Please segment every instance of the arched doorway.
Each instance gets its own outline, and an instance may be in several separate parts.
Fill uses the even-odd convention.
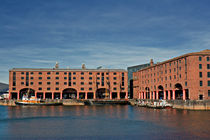
[[[150,99],[150,88],[148,87],[145,88],[146,95],[146,99]]]
[[[175,84],[175,99],[178,100],[182,100],[183,98],[183,89],[181,84],[180,83],[176,83],[178,84]]]
[[[76,99],[77,97],[77,90],[73,88],[66,88],[68,89],[64,89],[62,95],[63,93],[63,99]]]
[[[96,94],[96,98],[101,99],[109,98],[110,93],[108,89],[104,88],[99,88],[101,89],[97,89]]]
[[[159,85],[158,88],[158,93],[159,91],[158,97],[159,95],[158,99],[163,99],[164,95],[164,89],[162,85]]]
[[[22,99],[23,95],[28,95],[29,99],[31,96],[35,96],[35,90],[30,88],[24,88],[20,90],[19,94],[19,98]]]

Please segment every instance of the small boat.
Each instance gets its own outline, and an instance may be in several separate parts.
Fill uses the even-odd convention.
[[[29,90],[28,93],[24,94],[21,100],[19,100],[15,101],[15,104],[18,105],[36,105],[40,106],[41,105],[46,105],[44,106],[49,105],[62,105],[62,103],[60,102],[48,102],[44,100],[38,99],[37,99],[33,96],[29,97]]]

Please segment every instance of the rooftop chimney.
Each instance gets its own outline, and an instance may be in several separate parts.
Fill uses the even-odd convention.
[[[83,70],[87,68],[86,67],[85,64],[82,64],[82,68]]]
[[[55,69],[58,69],[59,68],[59,64],[60,63],[56,62],[55,67]]]
[[[153,59],[151,59],[150,62],[150,66],[153,66],[154,64]]]

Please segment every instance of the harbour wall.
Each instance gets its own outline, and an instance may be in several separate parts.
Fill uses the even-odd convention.
[[[172,108],[176,109],[180,109],[195,110],[210,110],[210,100],[166,100],[167,104],[168,102],[172,107]],[[162,100],[145,100],[139,99],[137,100],[130,100],[130,104],[133,105],[138,105],[140,101],[141,102],[144,102],[145,104],[148,103],[160,102]]]

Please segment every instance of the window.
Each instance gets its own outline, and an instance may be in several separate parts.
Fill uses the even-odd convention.
[[[115,80],[118,78],[114,77],[112,78]]]
[[[97,75],[100,75],[100,73],[97,73]]]
[[[73,77],[74,80],[76,80],[76,77]]]
[[[84,75],[84,72],[81,72],[81,75]]]
[[[210,78],[210,72],[207,72],[207,77]]]
[[[59,72],[56,72],[56,75],[59,75]]]
[[[124,77],[124,73],[122,73],[122,77]]]
[[[210,90],[208,90],[208,97],[210,97]]]
[[[76,72],[73,72],[73,75],[76,75]]]
[[[50,75],[50,72],[47,72],[47,75]]]
[[[81,80],[84,80],[84,77],[81,77]]]
[[[81,85],[84,85],[84,82],[81,82]]]
[[[67,75],[67,72],[64,72],[64,75]]]
[[[89,88],[90,92],[92,89],[93,88]]]
[[[52,83],[48,82],[47,81],[47,85],[50,85]]]
[[[202,69],[202,64],[199,64],[199,69]]]
[[[12,90],[16,90],[16,88],[12,88]]]
[[[200,81],[200,86],[203,86],[203,81]]]
[[[24,73],[25,72],[21,72],[22,76]]]
[[[117,90],[116,86],[115,88],[114,86],[113,90]]]
[[[207,61],[209,61],[209,57],[207,57]]]
[[[60,77],[56,77],[57,81],[59,78]]]
[[[39,86],[38,90],[42,90],[41,86],[40,88]]]
[[[76,82],[73,82],[73,85],[76,85]]]
[[[48,87],[47,90],[50,90],[50,87]]]
[[[30,82],[30,85],[33,85],[33,82]]]
[[[65,81],[67,78],[68,77],[64,77]]]
[[[210,79],[208,82],[208,86],[210,86]]]
[[[116,73],[113,74],[116,75]]]
[[[92,75],[92,72],[89,72],[89,75]]]
[[[42,82],[37,83],[40,85],[42,85]]]
[[[210,69],[210,64],[207,64],[207,69]]]
[[[41,78],[43,77],[39,77],[39,80],[43,79]]]
[[[202,72],[199,72],[199,77],[202,78]]]
[[[39,75],[42,75],[42,72],[39,72]]]
[[[24,82],[21,82],[21,85],[24,85]]]
[[[29,74],[33,75],[35,73],[32,72]]]
[[[185,82],[185,86],[187,86],[187,82]]]
[[[22,81],[24,78],[25,77],[21,77]]]
[[[174,79],[176,79],[176,75],[174,75]]]
[[[64,82],[64,85],[67,85],[67,82]]]
[[[89,85],[92,85],[92,82],[89,82]]]
[[[84,88],[81,88],[81,90],[84,90]]]
[[[100,77],[97,77],[97,80],[100,80]]]
[[[56,90],[59,90],[58,86],[57,88],[56,86]]]
[[[107,80],[109,80],[109,77],[106,77]]]
[[[56,82],[56,85],[59,85],[59,82]]]
[[[116,85],[118,83],[115,82],[112,84]]]
[[[202,61],[202,57],[200,55],[199,60],[200,61]]]
[[[47,77],[47,79],[51,79],[51,77]]]
[[[35,78],[32,77],[29,79],[33,80]]]
[[[92,77],[89,77],[89,80],[92,80]]]

